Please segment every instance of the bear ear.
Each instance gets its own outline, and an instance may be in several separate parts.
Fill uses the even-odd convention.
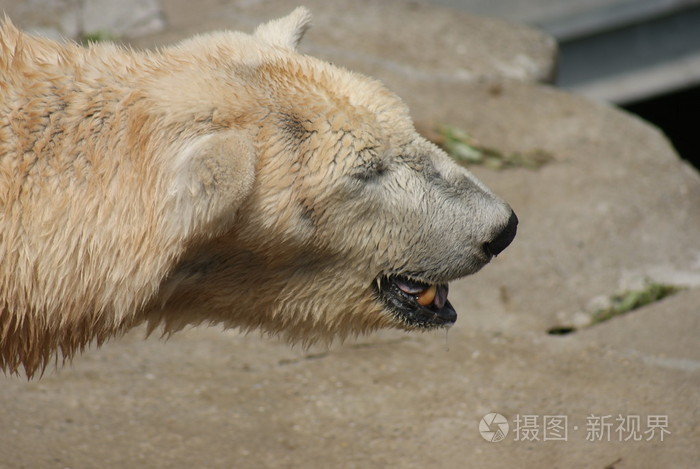
[[[311,17],[310,11],[304,7],[298,7],[285,17],[262,24],[255,31],[254,36],[270,44],[284,47],[293,50],[295,50],[299,42],[310,25]]]
[[[174,225],[185,234],[195,231],[200,235],[208,236],[232,225],[238,209],[252,190],[255,176],[255,150],[249,136],[243,131],[231,129],[217,134],[201,136],[189,143],[176,157],[174,165],[175,177],[170,193],[174,203],[172,207]]]

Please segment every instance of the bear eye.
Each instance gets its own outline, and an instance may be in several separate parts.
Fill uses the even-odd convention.
[[[370,181],[374,179],[378,178],[385,174],[388,170],[388,166],[384,161],[377,159],[373,159],[363,164],[354,172],[353,177],[359,180],[364,181]]]

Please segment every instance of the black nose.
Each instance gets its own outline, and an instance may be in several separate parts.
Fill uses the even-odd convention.
[[[511,214],[507,224],[504,228],[492,241],[485,243],[484,249],[485,247],[486,252],[496,256],[508,247],[514,238],[517,231],[518,219],[514,212],[511,212]]]

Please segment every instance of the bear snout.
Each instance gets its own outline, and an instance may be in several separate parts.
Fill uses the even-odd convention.
[[[491,241],[484,243],[484,251],[488,254],[495,256],[499,254],[509,246],[513,240],[517,232],[518,218],[515,212],[511,211],[511,214],[506,225],[504,227]]]

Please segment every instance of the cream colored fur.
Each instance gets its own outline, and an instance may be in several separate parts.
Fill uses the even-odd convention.
[[[368,331],[380,327],[404,327],[372,294],[372,284],[382,274],[422,271],[426,281],[444,281],[474,272],[485,263],[480,246],[502,226],[510,210],[473,177],[416,134],[402,102],[378,83],[294,51],[310,20],[309,12],[301,7],[287,17],[260,26],[253,35],[231,32],[210,33],[157,52],[134,52],[107,43],[85,47],[26,36],[6,20],[0,31],[0,366],[11,373],[23,367],[29,376],[42,369],[56,352],[68,358],[94,340],[100,343],[145,321],[168,332],[202,322],[282,334],[291,340],[309,342]]]

